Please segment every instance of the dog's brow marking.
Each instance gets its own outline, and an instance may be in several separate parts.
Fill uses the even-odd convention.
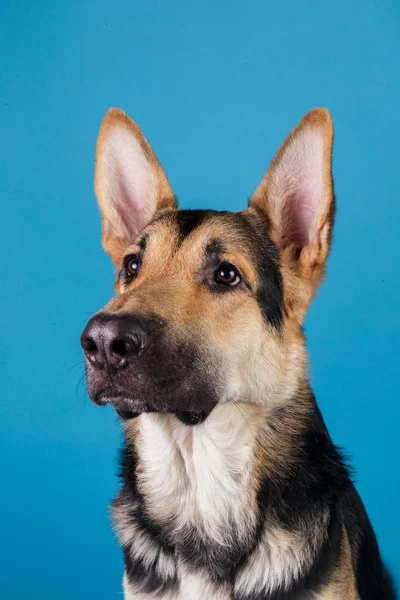
[[[218,258],[223,254],[225,250],[221,240],[217,239],[211,239],[207,244],[205,250],[205,252],[207,259]]]
[[[138,241],[138,245],[142,251],[144,251],[146,247],[149,236],[148,232],[147,234],[146,232]]]

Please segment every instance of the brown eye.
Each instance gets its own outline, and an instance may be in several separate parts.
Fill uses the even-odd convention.
[[[234,286],[238,285],[241,281],[241,277],[237,269],[232,264],[226,263],[222,263],[218,269],[215,273],[215,282],[225,285]]]
[[[130,279],[136,275],[138,271],[139,267],[139,260],[137,255],[129,255],[125,260],[125,271],[128,278]]]

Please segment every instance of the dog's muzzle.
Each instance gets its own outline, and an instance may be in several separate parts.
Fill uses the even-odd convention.
[[[173,413],[183,423],[190,427],[204,422],[217,402],[211,393],[202,393],[207,387],[207,381],[199,385],[195,373],[195,352],[190,352],[187,344],[180,349],[179,344],[173,344],[171,336],[165,334],[167,327],[160,319],[147,319],[130,315],[112,315],[104,313],[99,313],[90,319],[81,336],[81,343],[86,359],[86,367],[89,396],[100,407],[110,403],[123,420],[130,420],[145,412],[156,412]]]

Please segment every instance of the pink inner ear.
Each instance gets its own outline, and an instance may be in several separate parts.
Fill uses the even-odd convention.
[[[117,170],[114,191],[114,202],[125,230],[125,235],[129,235],[132,239],[141,230],[151,217],[151,212],[148,206],[149,200],[147,191],[144,186],[145,182],[139,173],[135,173],[131,166],[131,173],[120,169]]]
[[[272,177],[273,200],[280,203],[280,238],[282,247],[293,245],[300,248],[305,246],[312,240],[323,195],[324,183],[323,178],[324,174],[323,169],[324,142],[322,132],[318,129],[308,128],[294,139],[286,149]]]
[[[284,210],[282,216],[282,246],[294,245],[301,248],[307,245],[310,240],[310,233],[312,228],[314,217],[319,203],[310,201],[310,196],[296,196],[289,198],[285,204]]]
[[[109,135],[104,153],[106,178],[108,185],[110,203],[108,209],[112,214],[112,221],[114,225],[114,233],[117,237],[131,241],[151,218],[154,212],[156,192],[156,179],[152,166],[145,155],[139,142],[130,131],[123,128],[116,128]]]

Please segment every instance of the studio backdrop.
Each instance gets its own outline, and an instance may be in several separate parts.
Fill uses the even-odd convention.
[[[100,122],[109,106],[120,107],[139,123],[167,172],[182,207],[240,210],[246,203],[285,136],[309,110],[319,105],[330,109],[335,124],[334,171],[338,212],[327,278],[311,308],[306,324],[312,383],[334,441],[350,453],[355,478],[380,541],[382,553],[396,578],[400,580],[399,361],[400,108],[400,4],[392,0],[338,0],[334,3],[256,0],[223,2],[74,0],[43,1],[2,2],[0,10],[0,131],[1,271],[0,386],[1,392],[0,597],[5,600],[121,599],[122,556],[109,523],[107,506],[117,490],[117,464],[120,428],[112,410],[95,407],[86,396],[79,336],[89,316],[106,303],[112,293],[114,269],[100,247],[100,220],[93,189],[94,150]]]

